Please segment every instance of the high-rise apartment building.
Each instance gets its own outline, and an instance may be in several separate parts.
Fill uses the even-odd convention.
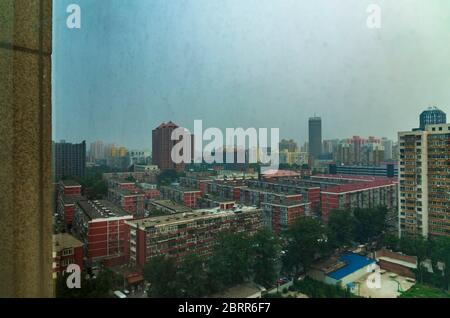
[[[175,163],[171,160],[171,153],[172,149],[176,142],[171,140],[171,135],[174,130],[179,127],[171,121],[167,123],[163,123],[156,128],[152,132],[152,163],[158,166],[160,170],[169,169],[176,169]]]
[[[309,118],[309,152],[310,156],[314,159],[318,159],[322,152],[322,125],[321,118],[319,117],[311,117],[313,118]]]
[[[434,125],[426,125],[423,130],[415,130],[408,132],[399,132],[399,149],[400,153],[399,172],[400,187],[399,192],[399,235],[409,234],[426,236],[450,236],[450,167],[448,163],[450,159],[450,124],[436,124]]]
[[[79,144],[73,144],[62,141],[58,143],[53,143],[54,164],[54,168],[55,180],[58,181],[64,178],[70,178],[83,177],[85,176],[86,160],[86,142],[84,141]]]
[[[423,111],[420,115],[420,130],[424,130],[426,126],[426,125],[439,124],[445,124],[446,122],[446,114],[441,110],[436,107],[429,107],[427,110]]]

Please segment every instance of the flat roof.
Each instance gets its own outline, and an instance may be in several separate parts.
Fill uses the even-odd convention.
[[[353,180],[357,182],[364,181],[389,180],[394,179],[392,178],[384,177],[380,176],[376,176],[358,175],[338,174],[319,174],[317,175],[311,176],[311,178],[317,178],[332,179]]]
[[[300,174],[296,172],[289,170],[278,170],[272,169],[264,172],[261,174],[265,177],[296,177],[300,176]]]
[[[84,201],[88,199],[87,198],[83,196],[79,195],[73,196],[64,195],[62,198],[63,203],[66,204],[74,204],[80,201]]]
[[[259,187],[252,185],[244,188],[243,191],[248,190],[254,191],[262,193],[268,193],[281,196],[294,196],[303,195],[302,193],[298,191],[299,192],[290,193],[286,191],[281,191]]]
[[[176,212],[190,212],[193,210],[192,209],[185,206],[177,203],[173,201],[169,200],[152,200],[149,202],[155,205],[160,206],[164,208],[172,210]]]
[[[326,275],[334,279],[339,280],[366,266],[375,263],[375,260],[351,252],[343,255],[337,260],[346,264],[342,267]]]
[[[289,207],[296,206],[307,205],[311,203],[309,202],[297,200],[294,201],[284,200],[278,203],[276,202],[264,202],[260,203],[263,205],[280,206],[284,207],[285,206]]]
[[[130,216],[126,211],[110,202],[106,200],[96,200],[92,201],[90,200],[88,201],[79,201],[78,204],[85,213],[90,219],[104,219],[117,217]]]
[[[396,264],[413,269],[415,269],[417,268],[417,264],[416,264],[402,260],[399,259],[386,256],[382,256],[378,257],[379,260],[383,260],[388,262]]]
[[[53,234],[53,251],[55,252],[59,252],[64,249],[83,246],[83,243],[77,239],[73,236],[67,233],[61,233],[57,234]]]
[[[160,188],[163,189],[171,189],[176,191],[187,192],[201,192],[200,190],[192,187],[188,187],[179,185],[172,185],[168,186],[164,186]]]
[[[118,193],[124,196],[133,196],[138,195],[142,196],[144,195],[142,191],[140,190],[121,189],[114,188],[116,189],[108,189],[109,191]]]
[[[73,180],[61,180],[60,182],[66,187],[81,187],[81,184]]]
[[[142,229],[160,226],[165,226],[170,224],[183,223],[189,222],[193,220],[220,217],[230,216],[240,212],[260,211],[260,209],[255,207],[247,206],[240,206],[234,210],[221,210],[217,207],[218,208],[202,209],[196,210],[186,213],[179,213],[168,215],[151,217],[135,220],[127,221],[127,224],[133,224]]]
[[[369,182],[351,183],[339,185],[332,186],[323,191],[322,192],[322,193],[327,194],[340,194],[344,193],[353,192],[375,188],[393,185],[397,184],[396,183],[396,182],[392,180],[376,180]]]

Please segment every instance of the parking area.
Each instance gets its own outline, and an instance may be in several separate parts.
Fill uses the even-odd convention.
[[[409,278],[402,276],[396,274],[388,271],[381,271],[380,280],[381,283],[379,288],[374,288],[367,283],[367,279],[369,278],[370,274],[366,275],[357,281],[356,282],[355,294],[363,297],[370,298],[397,298],[400,294],[401,291],[405,291],[411,288],[415,283],[414,281]]]

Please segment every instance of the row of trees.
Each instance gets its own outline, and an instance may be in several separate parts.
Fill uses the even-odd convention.
[[[185,297],[189,298],[205,296],[250,280],[265,286],[273,285],[277,277],[277,260],[280,253],[280,243],[270,231],[263,229],[251,237],[244,233],[226,233],[221,235],[210,259],[205,259],[195,254],[188,255],[183,259],[182,263],[177,266],[174,259],[162,256],[151,258],[144,268],[144,277],[151,284],[148,293],[148,297]]]
[[[328,225],[328,237],[332,247],[336,248],[350,245],[354,242],[362,243],[366,243],[378,238],[379,238],[386,228],[386,218],[388,210],[384,207],[376,207],[378,208],[354,209],[353,211],[347,210],[335,210],[330,213]]]
[[[283,257],[283,267],[286,272],[292,272],[297,275],[308,270],[315,259],[329,255],[334,249],[349,246],[355,243],[365,243],[380,237],[385,229],[385,220],[387,212],[386,208],[380,207],[373,209],[355,209],[354,211],[340,210],[331,212],[328,224],[325,225],[321,220],[306,217],[298,219],[292,227],[285,233],[285,237],[287,249]]]
[[[401,252],[408,255],[412,255],[417,257],[418,267],[416,271],[416,278],[421,283],[425,283],[447,290],[450,288],[450,238],[446,237],[438,237],[427,239],[421,236],[403,236],[399,239],[394,235],[386,235],[384,238],[384,245],[392,250]],[[431,273],[425,262],[427,261],[432,270]]]

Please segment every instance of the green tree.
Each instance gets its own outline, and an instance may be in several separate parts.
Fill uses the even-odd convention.
[[[180,292],[182,297],[191,298],[196,298],[205,296],[207,293],[207,274],[205,270],[205,265],[203,261],[197,254],[192,254],[185,257],[181,265],[178,270],[177,275],[177,279]]]
[[[431,252],[430,254],[435,274],[440,276],[441,285],[444,289],[449,290],[450,286],[450,238],[442,236],[443,237],[438,237],[434,239],[430,242],[431,248]],[[443,263],[443,267],[441,271],[439,268],[438,263],[439,262]]]
[[[393,234],[388,234],[388,233],[384,235],[383,240],[383,245],[389,249],[394,250],[394,251],[398,250],[399,240],[397,236]]]
[[[355,240],[355,220],[351,212],[346,210],[337,210],[330,213],[328,224],[328,242],[332,248],[347,246],[351,244],[351,242]]]
[[[296,274],[300,274],[300,269],[307,271],[315,259],[317,257],[321,256],[325,251],[326,238],[325,227],[319,220],[308,217],[303,217],[298,219],[297,219],[293,226],[287,231],[286,235],[288,243],[287,244],[287,251],[283,258],[283,265],[285,269],[289,271],[293,270]]]
[[[146,264],[143,271],[145,280],[150,284],[147,294],[149,297],[160,298],[174,298],[179,296],[179,287],[178,282],[176,277],[177,273],[176,263],[173,258],[169,258],[164,256],[158,256],[150,259]]]
[[[248,236],[244,233],[225,233],[220,235],[217,245],[215,246],[213,254],[209,262],[209,286],[212,291],[230,287],[243,282],[250,276],[251,262],[250,254],[251,242]]]
[[[90,278],[84,271],[81,276],[81,289],[69,289],[66,284],[67,276],[66,274],[59,274],[56,282],[56,288],[55,292],[57,298],[106,298],[110,297],[111,291],[118,286],[119,286],[122,281],[121,277],[117,274],[108,269],[104,269],[98,273],[97,278]]]
[[[277,270],[276,266],[281,249],[279,241],[272,233],[272,232],[266,229],[262,229],[255,234],[252,239],[252,247],[251,251],[252,259],[252,265],[251,270],[254,276],[253,279],[256,283],[267,287],[274,283],[277,277]]]
[[[382,234],[386,227],[386,221],[387,209],[384,207],[377,207],[379,208],[356,209],[352,212],[355,218],[356,240],[361,243],[366,243]]]

